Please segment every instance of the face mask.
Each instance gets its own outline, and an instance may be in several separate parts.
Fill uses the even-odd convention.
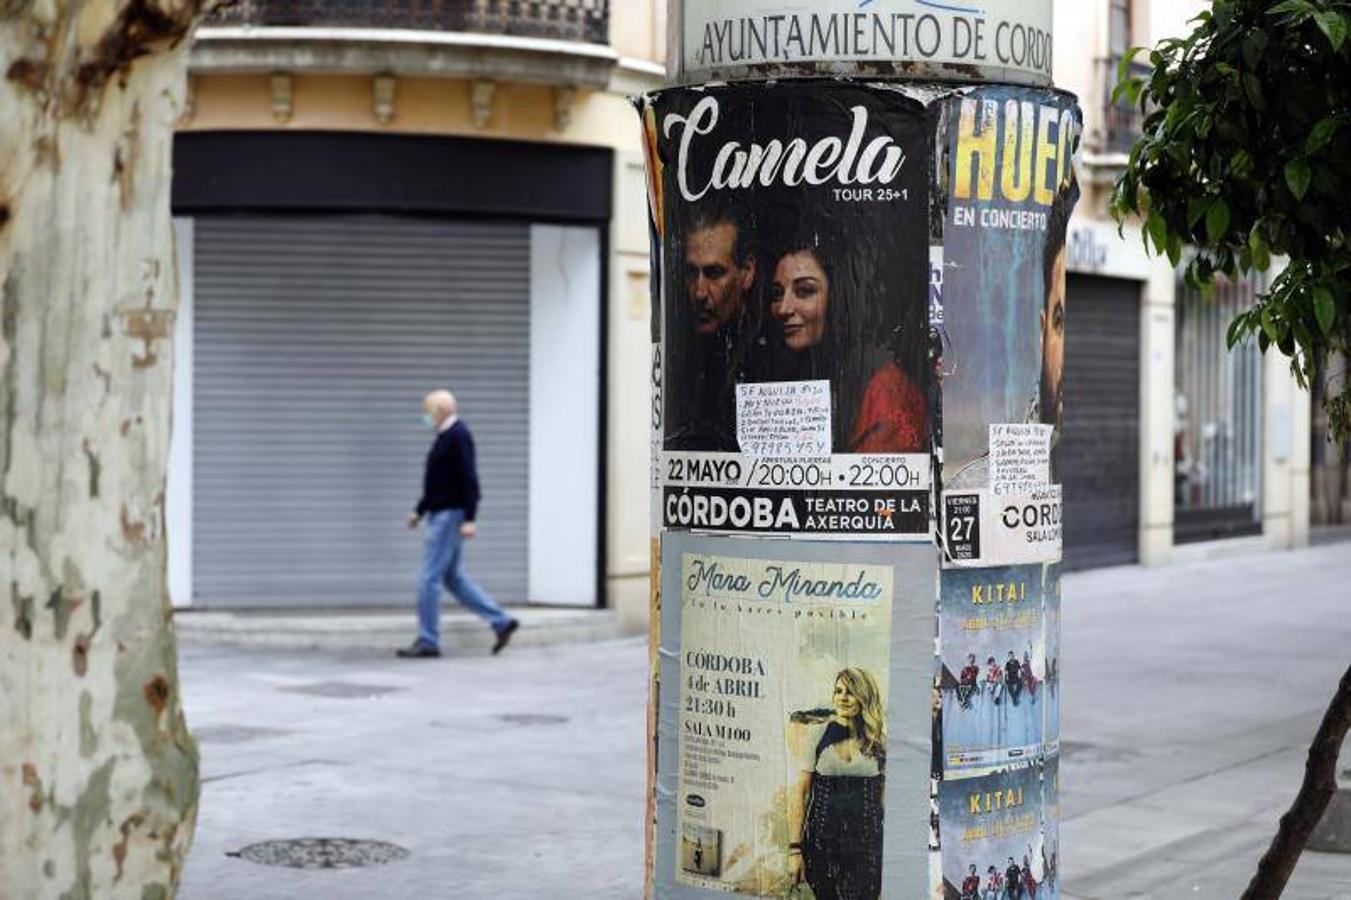
[[[430,413],[424,413],[421,418],[422,425],[431,430],[435,430],[438,425]]]

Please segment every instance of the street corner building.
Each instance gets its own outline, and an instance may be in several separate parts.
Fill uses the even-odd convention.
[[[620,502],[643,486],[648,253],[641,150],[626,98],[661,82],[657,2],[626,3],[621,17],[607,0],[558,0],[529,4],[390,4],[243,0],[208,16],[191,51],[188,99],[175,143],[173,198],[183,298],[176,333],[175,431],[166,509],[172,541],[169,571],[174,604],[194,609],[408,607],[420,544],[400,524],[417,496],[426,435],[418,426],[418,401],[430,388],[451,387],[477,440],[483,496],[472,566],[486,589],[506,602],[598,607],[646,595],[647,552],[642,511]]]

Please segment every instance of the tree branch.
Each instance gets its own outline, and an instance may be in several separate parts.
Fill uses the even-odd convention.
[[[1252,880],[1241,900],[1275,900],[1280,897],[1297,863],[1310,835],[1321,819],[1337,787],[1336,768],[1341,746],[1351,724],[1351,668],[1347,668],[1309,750],[1304,781],[1291,807],[1281,819],[1277,833],[1262,859]]]

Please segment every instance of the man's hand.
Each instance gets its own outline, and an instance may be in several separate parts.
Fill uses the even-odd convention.
[[[416,529],[420,521],[420,515],[415,512],[408,514],[406,518],[406,525],[411,530]]]
[[[472,538],[476,535],[476,523],[472,521],[466,521],[461,524],[459,530],[461,536],[467,539]]]

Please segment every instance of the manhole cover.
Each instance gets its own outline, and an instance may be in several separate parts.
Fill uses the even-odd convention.
[[[503,714],[497,717],[502,721],[513,725],[530,726],[555,725],[563,724],[569,721],[569,717],[555,714],[544,714],[519,713],[515,714]]]
[[[377,696],[403,690],[401,688],[384,685],[374,685],[335,681],[327,681],[282,688],[286,691],[330,698],[353,698]]]
[[[239,851],[226,854],[259,864],[308,869],[329,869],[352,868],[387,864],[405,859],[409,854],[408,850],[394,844],[381,841],[340,838],[303,838],[297,839],[267,841],[248,845]]]

